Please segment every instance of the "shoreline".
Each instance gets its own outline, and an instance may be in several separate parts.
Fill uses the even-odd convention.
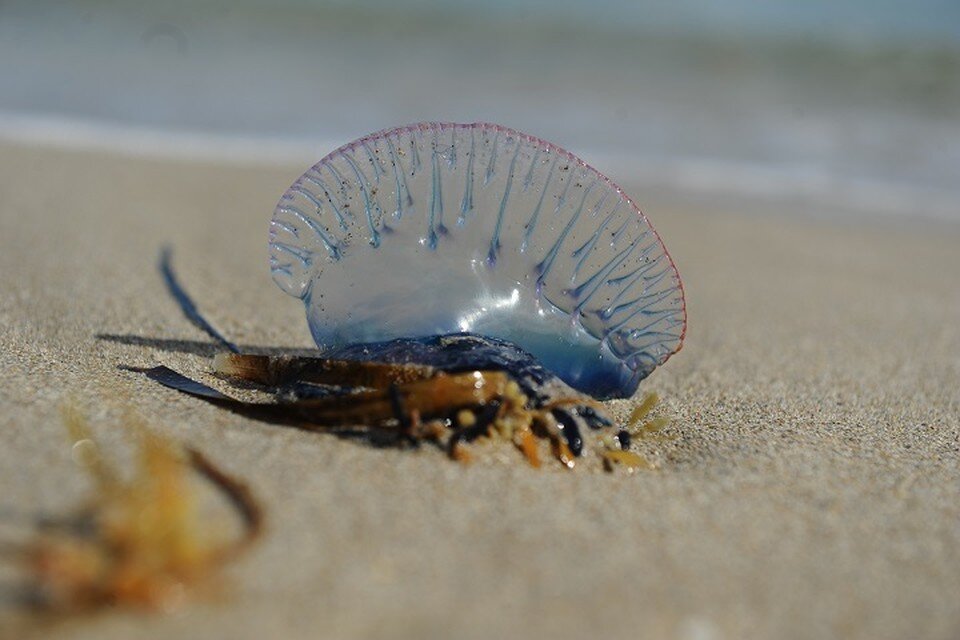
[[[615,168],[631,167],[631,171],[609,174],[614,181],[693,200],[691,206],[702,207],[717,199],[742,206],[757,201],[765,208],[783,207],[797,201],[820,217],[826,212],[865,221],[891,219],[950,224],[960,223],[960,191],[903,182],[897,183],[882,179],[835,176],[801,162],[796,164],[723,161],[703,157],[656,157],[601,148],[567,149],[593,166]],[[350,134],[318,136],[247,135],[110,123],[93,119],[64,116],[40,116],[0,111],[0,147],[41,149],[45,151],[127,157],[149,161],[270,168],[308,167],[350,139]]]

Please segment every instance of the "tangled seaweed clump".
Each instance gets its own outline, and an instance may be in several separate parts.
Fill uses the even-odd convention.
[[[434,443],[448,452],[452,459],[467,463],[474,458],[475,444],[484,441],[512,442],[532,466],[540,467],[542,457],[552,457],[569,469],[597,464],[610,471],[619,466],[632,470],[651,466],[635,451],[631,451],[632,441],[662,427],[664,420],[657,417],[637,427],[658,402],[654,395],[648,395],[624,428],[616,429],[603,404],[570,388],[517,345],[480,336],[463,334],[369,345],[358,354],[341,350],[340,357],[376,356],[380,361],[301,356],[268,356],[221,352],[214,359],[214,372],[223,379],[274,394],[274,402],[245,402],[163,366],[143,371],[148,377],[162,384],[241,415],[313,431],[359,433],[400,444]]]
[[[32,580],[32,600],[43,610],[55,612],[78,612],[108,606],[132,607],[151,610],[169,610],[178,607],[190,593],[213,586],[219,569],[251,544],[261,533],[263,518],[259,505],[245,485],[225,474],[197,450],[181,447],[138,424],[134,425],[139,440],[136,467],[131,477],[125,478],[105,459],[84,418],[74,410],[65,410],[65,420],[74,442],[74,458],[90,473],[96,488],[90,503],[51,529],[43,531],[24,550],[23,559]],[[220,527],[205,517],[191,471],[208,481],[230,500],[244,521],[245,533],[232,541]]]

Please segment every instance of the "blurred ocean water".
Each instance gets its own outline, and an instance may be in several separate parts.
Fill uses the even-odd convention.
[[[670,3],[618,0],[608,2],[420,0],[402,4],[385,0],[256,2],[252,0],[136,3],[99,1],[48,2],[0,0],[0,137],[38,143],[112,149],[132,153],[259,162],[309,162],[351,138],[382,128],[421,120],[494,121],[555,141],[611,172],[615,180],[712,195],[797,199],[844,210],[960,220],[960,5],[957,1],[814,0],[803,3],[687,0]]]

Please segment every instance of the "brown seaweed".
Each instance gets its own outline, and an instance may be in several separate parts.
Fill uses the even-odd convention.
[[[263,510],[246,484],[226,473],[198,450],[177,445],[137,423],[133,425],[138,437],[137,465],[132,476],[126,479],[102,454],[82,416],[69,409],[64,417],[74,441],[74,457],[87,469],[94,481],[95,491],[88,504],[51,528],[40,532],[35,540],[24,546],[20,557],[30,579],[31,599],[40,610],[55,613],[84,612],[107,606],[119,606],[153,610],[168,610],[179,605],[187,594],[211,586],[222,567],[251,546],[263,532]],[[203,515],[191,471],[207,482],[231,504],[242,522],[243,532],[229,537]]]

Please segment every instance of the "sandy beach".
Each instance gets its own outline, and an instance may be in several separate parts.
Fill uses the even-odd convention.
[[[899,221],[831,222],[775,205],[691,202],[631,188],[628,167],[607,167],[651,218],[677,263],[686,287],[690,324],[684,350],[640,386],[661,396],[671,438],[643,449],[659,469],[632,475],[531,469],[516,455],[491,464],[459,466],[431,447],[405,452],[251,421],[168,390],[120,367],[167,365],[208,382],[212,343],[182,318],[155,270],[160,246],[173,245],[180,274],[213,322],[241,346],[310,347],[301,305],[274,287],[266,263],[266,228],[276,198],[304,168],[202,164],[4,145],[0,151],[0,540],[24,541],[37,517],[69,513],[91,488],[74,462],[59,410],[70,402],[89,416],[109,451],[130,452],[123,411],[133,408],[159,432],[195,446],[252,486],[268,511],[268,531],[261,543],[228,570],[229,593],[214,602],[195,601],[172,615],[104,614],[40,628],[16,608],[17,569],[11,562],[0,563],[0,620],[31,628],[50,638],[507,638],[659,637],[698,640],[749,638],[958,638],[960,629],[960,227]],[[610,410],[622,419],[635,402],[615,401]]]

